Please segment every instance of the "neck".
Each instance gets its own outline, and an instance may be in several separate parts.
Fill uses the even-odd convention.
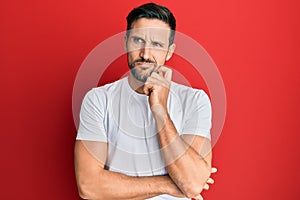
[[[131,73],[130,74],[128,78],[128,82],[131,88],[135,91],[140,94],[144,94],[143,87],[144,87],[144,83],[135,79]]]

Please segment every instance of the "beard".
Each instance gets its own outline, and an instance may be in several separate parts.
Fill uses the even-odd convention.
[[[139,81],[145,83],[147,79],[152,73],[156,67],[157,65],[154,61],[148,60],[146,60],[142,58],[137,60],[136,60],[131,63],[129,63],[130,71],[134,78]],[[137,65],[135,64],[139,62],[143,62],[149,64],[153,64],[153,68],[149,67],[143,68],[145,67],[140,66],[140,67],[135,66]]]

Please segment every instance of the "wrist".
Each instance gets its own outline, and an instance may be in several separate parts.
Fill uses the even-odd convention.
[[[151,105],[151,110],[154,117],[158,119],[167,118],[168,118],[168,113],[167,106],[164,106],[160,104],[153,104],[155,105]]]
[[[163,129],[166,123],[169,118],[169,114],[168,113],[167,108],[158,104],[151,106],[151,110],[154,118],[155,119],[158,131],[158,132]]]
[[[159,188],[158,189],[161,194],[167,194],[172,195],[178,197],[184,197],[184,196],[181,192],[177,186],[172,180],[169,175],[165,175],[167,176],[162,176],[162,182],[161,180],[160,184],[157,184]]]

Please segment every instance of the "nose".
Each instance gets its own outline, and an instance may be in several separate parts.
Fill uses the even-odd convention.
[[[140,49],[140,57],[145,58],[143,59],[147,60],[151,58],[151,47],[150,47],[146,45]]]

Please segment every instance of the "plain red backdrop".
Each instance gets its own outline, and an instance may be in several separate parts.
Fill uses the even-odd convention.
[[[225,1],[217,0],[165,1],[161,0],[156,2],[165,5],[171,9],[177,18],[178,30],[197,40],[209,53],[217,65],[225,83],[227,98],[227,117],[221,137],[213,149],[214,156],[213,163],[220,170],[214,177],[216,182],[209,191],[204,193],[205,199],[273,199],[300,199],[299,189],[300,179],[299,167],[300,151],[299,145],[300,85],[300,11],[300,2],[296,0],[283,0],[263,1],[257,0],[245,1],[231,0]],[[132,8],[146,2],[141,0],[121,1],[112,0],[108,1],[66,1],[29,1],[14,0],[0,2],[0,72],[1,96],[0,100],[1,122],[1,130],[0,199],[79,199],[76,186],[73,163],[73,146],[75,141],[76,131],[72,116],[72,90],[76,74],[83,60],[93,48],[108,37],[125,30],[125,17]],[[110,74],[106,81],[115,79],[117,74]],[[178,57],[171,64],[183,64]]]

